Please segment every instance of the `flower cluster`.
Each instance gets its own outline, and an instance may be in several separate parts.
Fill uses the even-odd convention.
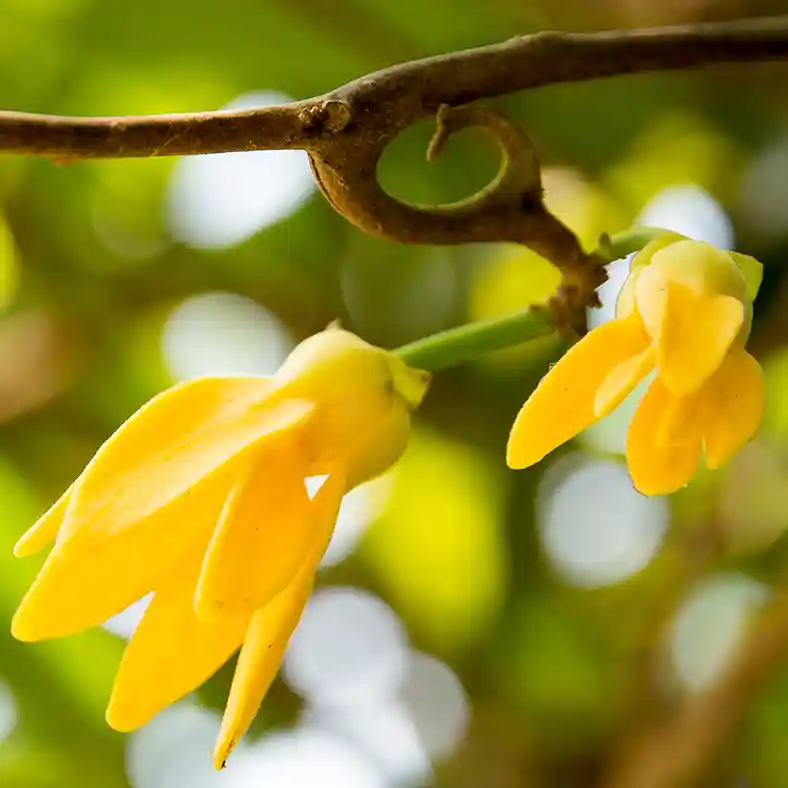
[[[752,322],[752,303],[760,283],[761,267],[755,259],[669,234],[653,242],[632,260],[631,272],[619,296],[615,318],[588,333],[546,375],[523,406],[512,428],[507,449],[507,464],[513,468],[526,468],[612,411],[647,377],[654,375],[629,427],[626,446],[627,463],[634,486],[642,493],[652,495],[671,493],[690,482],[704,450],[707,467],[715,469],[750,440],[760,423],[764,405],[763,374],[758,362],[744,349]]]
[[[409,435],[410,415],[426,394],[431,375],[335,326],[300,343],[273,378],[206,378],[184,383],[160,394],[122,425],[100,449],[73,485],[16,544],[15,553],[24,557],[54,542],[45,564],[17,610],[11,631],[26,642],[64,636],[101,623],[152,591],[153,598],[123,655],[107,711],[107,722],[117,730],[130,731],[204,682],[240,648],[214,758],[220,767],[252,721],[280,665],[286,645],[301,616],[346,491],[389,468],[403,452]],[[717,468],[752,437],[762,417],[764,392],[761,367],[745,349],[762,268],[756,260],[666,233],[635,256],[613,320],[591,331],[548,372],[520,411],[511,432],[506,459],[511,468],[528,467],[617,407],[643,380],[652,379],[629,428],[625,454],[635,488],[648,495],[671,493],[690,481],[704,452],[707,466]],[[310,499],[304,481],[311,477],[325,477],[317,493]]]
[[[299,344],[273,379],[203,378],[166,390],[134,415],[103,445],[71,488],[16,544],[16,555],[30,555],[54,540],[52,551],[13,618],[12,631],[18,639],[31,641],[67,635],[101,623],[153,590],[153,599],[123,654],[107,712],[109,726],[129,732],[204,682],[241,647],[214,758],[219,767],[250,724],[279,667],[287,643],[305,606],[318,564],[328,544],[343,494],[354,486],[390,467],[406,446],[411,410],[422,402],[430,377],[341,329],[331,328]],[[314,498],[307,497],[305,478],[326,476]]]

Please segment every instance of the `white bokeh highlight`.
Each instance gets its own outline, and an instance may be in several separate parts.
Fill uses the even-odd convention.
[[[582,587],[600,587],[623,581],[645,567],[658,551],[666,531],[669,517],[668,505],[664,498],[642,496],[633,487],[625,468],[617,462],[589,460],[575,454],[560,459],[543,478],[537,497],[537,520],[543,548],[553,568],[570,584]]]
[[[0,680],[0,744],[11,733],[16,724],[18,715],[15,700],[9,687]]]
[[[700,690],[712,684],[726,668],[745,631],[749,618],[768,598],[768,589],[762,584],[744,575],[736,573],[720,573],[699,583],[683,602],[677,613],[669,635],[668,650],[674,674],[683,686],[692,690]]]
[[[130,639],[139,624],[153,597],[153,594],[148,594],[105,622],[102,627],[113,634],[126,640]]]
[[[131,734],[127,750],[127,771],[132,788],[257,788],[308,788],[319,785],[323,788],[388,788],[384,773],[360,749],[336,734],[310,726],[300,726],[294,730],[272,732],[255,742],[241,741],[228,762],[227,769],[220,772],[213,767],[211,755],[219,728],[219,716],[186,701],[166,709],[141,729]]]
[[[430,757],[437,760],[447,757],[454,751],[464,738],[469,724],[470,713],[467,696],[461,682],[448,665],[431,655],[419,652],[412,652],[406,681],[400,691],[402,702],[412,718],[422,744]]]
[[[338,708],[328,706],[311,709],[304,718],[307,725],[318,727],[341,737],[354,746],[376,765],[390,786],[423,785],[431,773],[430,758],[422,742],[412,716],[402,702],[394,698]]]
[[[375,521],[384,510],[391,492],[393,477],[390,473],[354,488],[343,497],[332,538],[320,564],[321,568],[334,566],[342,562],[352,553],[366,529]]]
[[[341,707],[361,702],[368,703],[377,698],[391,696],[401,683],[407,669],[408,646],[404,628],[394,611],[376,596],[356,588],[334,587],[316,592],[310,600],[285,655],[284,670],[288,685],[314,705],[324,704]]]
[[[165,709],[142,728],[130,734],[126,750],[127,772],[132,788],[215,788],[228,785],[213,768],[211,755],[219,729],[219,716],[185,701]]]
[[[293,347],[293,342],[287,331],[275,315],[253,300],[237,294],[225,292],[209,292],[186,298],[169,316],[162,331],[161,344],[164,360],[173,378],[180,381],[206,376],[264,376],[274,374]]]
[[[674,231],[694,240],[704,241],[721,249],[732,249],[734,244],[734,235],[731,221],[722,207],[713,197],[697,185],[686,184],[670,186],[658,192],[643,209],[633,224],[648,227],[656,227]]]
[[[240,152],[184,157],[178,161],[172,173],[167,203],[167,223],[172,236],[177,240],[194,247],[209,249],[223,248],[243,242],[262,229],[283,219],[296,211],[314,192],[314,183],[306,152],[294,150]],[[264,91],[242,95],[222,109],[230,110],[268,106],[293,102],[294,98],[278,92]]]
[[[609,278],[596,290],[601,302],[601,306],[597,308],[588,308],[587,313],[589,329],[595,328],[614,318],[616,305],[619,293],[629,274],[629,265],[632,255],[626,258],[614,261],[605,267]]]

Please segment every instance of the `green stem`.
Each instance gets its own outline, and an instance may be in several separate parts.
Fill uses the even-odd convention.
[[[609,262],[621,259],[644,248],[647,244],[667,232],[661,228],[637,227],[626,230],[613,236],[603,236],[596,251],[598,255]]]
[[[397,349],[393,352],[410,366],[431,371],[453,366],[493,351],[509,347],[554,333],[553,317],[546,310],[529,309],[500,318],[472,323],[429,336]]]
[[[554,333],[553,319],[546,309],[530,308],[504,317],[467,324],[432,335],[403,346],[392,351],[410,366],[431,371],[436,371],[468,361],[490,352],[507,348]],[[597,253],[604,259],[611,262],[641,249],[648,243],[666,231],[653,228],[636,228],[605,238],[600,243]]]

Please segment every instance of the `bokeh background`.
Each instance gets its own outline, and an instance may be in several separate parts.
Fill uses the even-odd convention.
[[[7,623],[41,561],[12,559],[12,543],[73,479],[103,440],[146,399],[177,381],[208,374],[271,374],[296,342],[336,318],[370,341],[392,347],[465,321],[500,315],[548,297],[558,280],[549,264],[522,248],[496,244],[457,248],[405,247],[366,237],[335,214],[314,189],[304,153],[262,152],[167,160],[82,162],[68,165],[0,155],[0,784],[4,788],[405,788],[426,785],[496,788],[661,788],[658,766],[700,756],[698,786],[781,788],[788,785],[788,650],[767,662],[723,710],[729,730],[702,703],[728,681],[737,656],[760,646],[759,613],[784,610],[788,515],[788,281],[788,65],[726,66],[693,73],[632,77],[542,89],[494,103],[525,123],[541,155],[549,205],[593,248],[599,235],[640,223],[664,227],[756,256],[767,266],[751,345],[767,369],[769,407],[760,437],[720,473],[702,475],[674,497],[646,499],[633,492],[621,457],[625,427],[637,398],[533,470],[506,471],[503,452],[508,428],[520,404],[564,346],[551,337],[441,373],[416,421],[412,445],[395,470],[348,495],[313,598],[253,730],[222,775],[211,771],[210,752],[230,674],[226,667],[200,691],[127,737],[108,730],[102,716],[119,656],[144,607],[144,601],[92,632],[44,645],[21,645],[9,636]],[[20,110],[89,115],[173,112],[274,103],[311,96],[388,64],[547,28],[586,30],[788,12],[788,3],[693,0],[485,0],[335,0],[135,0],[0,0],[0,107]],[[495,172],[494,152],[471,131],[452,142],[438,163],[423,162],[431,124],[424,123],[401,136],[386,154],[379,176],[392,193],[415,202],[438,202],[467,195]],[[608,319],[626,262],[614,264],[593,322]],[[681,729],[688,708],[698,724]]]

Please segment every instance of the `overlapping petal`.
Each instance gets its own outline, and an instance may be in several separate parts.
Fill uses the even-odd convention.
[[[626,444],[626,458],[631,479],[636,489],[646,495],[659,495],[671,493],[687,484],[697,470],[701,454],[701,436],[699,423],[677,417],[675,397],[657,377],[652,383],[640,403],[629,427]]]
[[[280,441],[255,453],[253,466],[248,474],[237,482],[227,500],[205,556],[195,595],[195,606],[198,614],[207,621],[226,615],[248,616],[269,602],[288,585],[303,562],[314,528],[312,503],[308,497],[305,485],[306,462],[299,443],[290,441]]]
[[[734,347],[718,371],[709,381],[702,392],[703,402],[703,437],[708,468],[717,469],[731,456],[740,450],[755,434],[762,418],[764,407],[764,378],[762,369],[756,360],[742,348]]]
[[[720,366],[731,348],[744,323],[745,311],[743,303],[732,296],[717,294],[701,296],[683,286],[667,280],[665,284],[662,319],[657,346],[659,376],[670,389],[677,394],[684,395],[697,391]]]
[[[610,413],[623,402],[635,388],[654,368],[656,355],[652,347],[648,347],[644,352],[630,358],[616,366],[607,376],[597,390],[594,401],[594,414],[597,419],[601,419]]]
[[[306,560],[288,587],[263,608],[254,615],[240,653],[214,753],[215,765],[220,768],[240,738],[250,725],[279,668],[287,644],[300,618],[312,587],[316,568],[329,542],[346,486],[344,473],[331,473],[314,498],[314,532]]]
[[[64,636],[100,624],[152,590],[160,579],[195,541],[206,545],[230,489],[231,479],[226,473],[212,478],[175,502],[137,523],[115,534],[113,538],[85,544],[82,549],[56,543],[38,575],[20,604],[12,622],[12,632],[19,640],[32,641]]]
[[[594,404],[596,393],[609,374],[620,364],[644,352],[649,344],[638,317],[634,315],[626,320],[612,320],[593,330],[572,347],[541,381],[518,414],[511,431],[507,448],[507,464],[512,468],[524,468],[536,463],[558,446],[569,440],[595,421]]]
[[[58,541],[64,543],[70,540],[107,540],[183,496],[263,437],[282,430],[289,430],[308,417],[314,406],[304,400],[289,400],[277,403],[267,401],[274,386],[269,380],[254,378],[203,378],[179,385],[157,396],[130,418],[99,450],[86,468],[72,492]]]
[[[165,707],[197,688],[224,664],[240,646],[249,624],[250,616],[225,616],[209,624],[197,617],[193,605],[194,587],[200,570],[205,544],[196,543],[177,565],[173,567],[161,581],[149,606],[126,648],[116,676],[106,715],[108,725],[119,731],[130,731],[144,724]]]

